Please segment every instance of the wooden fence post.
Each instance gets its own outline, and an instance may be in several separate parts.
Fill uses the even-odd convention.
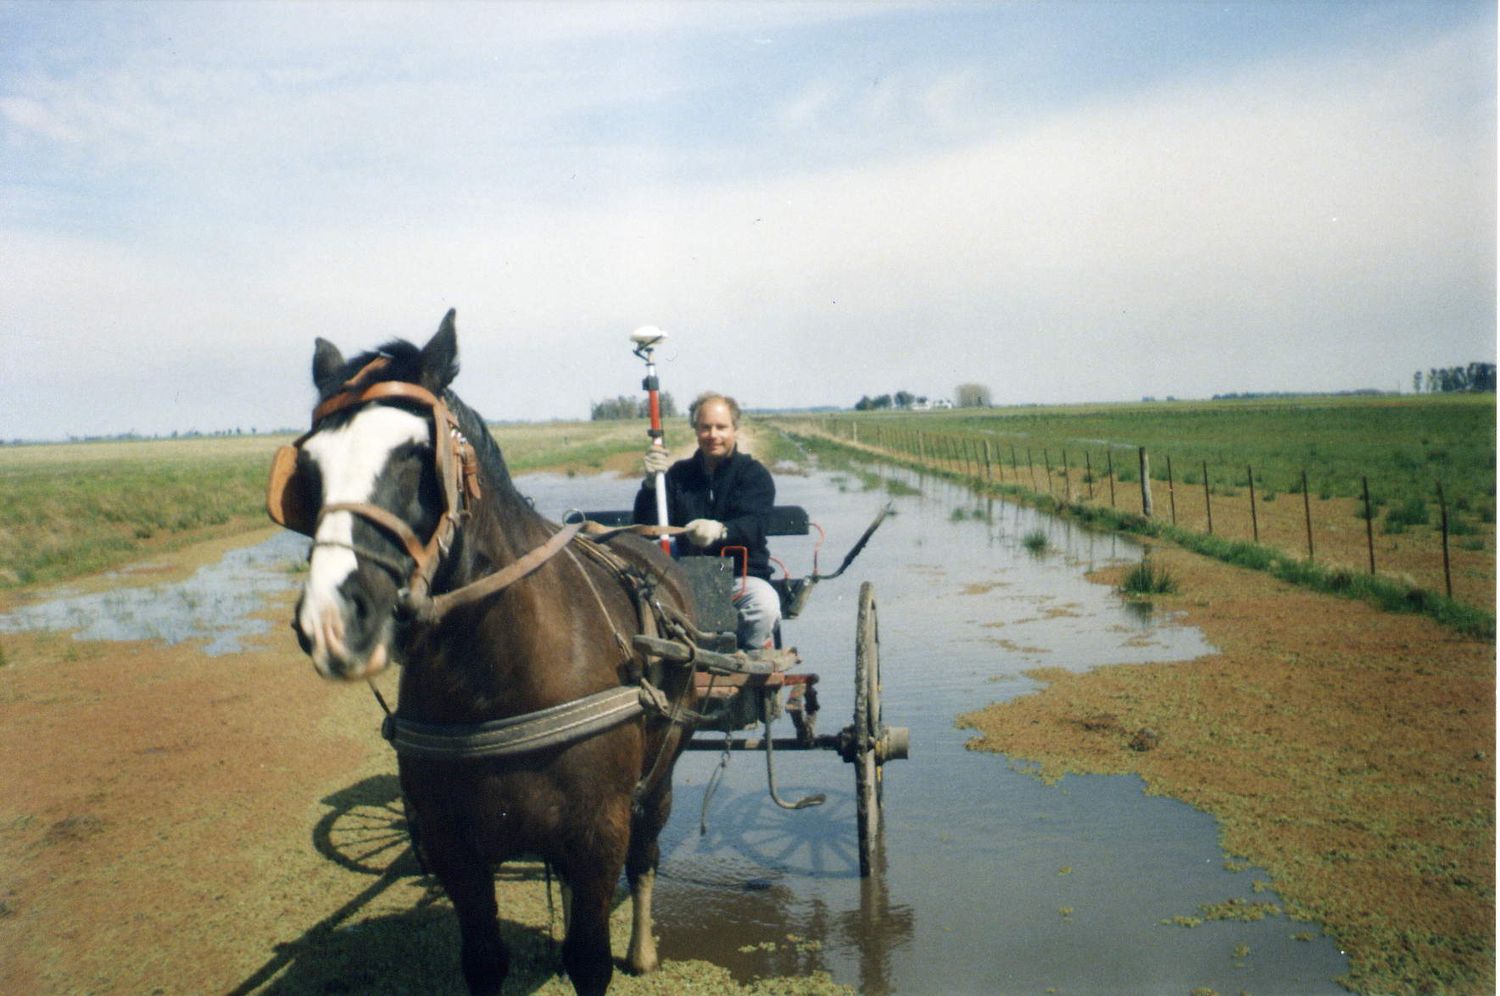
[[[1202,461],[1203,484],[1205,496],[1205,504],[1207,524],[1207,533],[1213,536],[1213,526],[1211,508],[1211,497],[1208,473],[1206,464],[1206,460]]]
[[[1107,469],[1107,474],[1109,482],[1110,500],[1111,509],[1116,507],[1115,482],[1115,474],[1113,470],[1112,459],[1112,450],[1106,449]]]
[[[1447,507],[1441,482],[1439,479],[1436,483],[1436,488],[1440,511],[1440,519],[1446,596],[1451,599],[1453,597],[1449,548],[1449,523]]]
[[[1308,483],[1305,468],[1301,472],[1302,489],[1304,500],[1305,521],[1309,561],[1314,558],[1313,534],[1310,510],[1310,498],[1308,492]]]
[[[1086,473],[1085,475],[1088,486],[1089,498],[1091,502],[1094,498],[1094,484],[1091,466],[1091,460],[1087,448],[1085,452]]]
[[[1177,520],[1175,505],[1175,485],[1171,458],[1168,454],[1166,458],[1167,478],[1169,489],[1169,502],[1172,526],[1176,526]]]
[[[1034,469],[1031,448],[1026,448],[1027,455],[1028,473],[1031,485],[1031,489],[1034,493],[1037,489],[1034,474]]]
[[[1367,531],[1367,542],[1369,561],[1369,573],[1372,575],[1376,573],[1376,567],[1373,537],[1373,517],[1369,493],[1367,477],[1362,476],[1362,483],[1363,501]]]
[[[1068,504],[1072,504],[1071,479],[1070,468],[1066,451],[1064,448],[1062,455],[1063,457],[1063,465],[1065,489],[1065,500]]]
[[[1138,450],[1141,487],[1142,515],[1149,520],[1153,513],[1149,473],[1149,461],[1146,448],[1142,445]]]
[[[1255,543],[1259,543],[1258,530],[1258,523],[1255,492],[1255,485],[1253,475],[1253,468],[1247,464],[1247,476],[1249,492],[1250,511],[1252,520],[1253,540]]]
[[[1054,492],[1053,475],[1052,466],[1050,462],[1050,454],[1048,450],[1044,448],[1044,460],[1048,485],[1048,491],[1050,497]]]

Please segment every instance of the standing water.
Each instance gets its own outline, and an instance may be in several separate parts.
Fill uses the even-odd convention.
[[[719,753],[688,753],[677,766],[675,812],[665,832],[655,907],[662,957],[712,959],[743,979],[823,971],[864,993],[1186,993],[1196,989],[1263,994],[1342,993],[1332,979],[1348,970],[1346,959],[1316,927],[1279,916],[1187,926],[1205,904],[1275,901],[1256,869],[1227,870],[1213,818],[1176,800],[1146,796],[1137,777],[1070,776],[1049,787],[994,753],[968,751],[954,716],[1037,688],[1022,672],[1042,665],[1082,671],[1100,665],[1186,660],[1212,650],[1196,630],[1136,610],[1083,575],[1095,567],[1140,558],[1140,548],[1120,537],[1091,533],[1033,510],[983,499],[939,481],[890,470],[881,487],[838,474],[779,475],[778,503],[803,505],[828,536],[818,566],[830,572],[893,492],[895,509],[845,576],[819,585],[800,618],[783,624],[785,641],[820,678],[819,733],[833,733],[852,720],[856,606],[860,581],[872,581],[879,605],[883,720],[911,730],[911,759],[887,763],[884,782],[884,834],[877,875],[859,877],[853,768],[828,751],[775,754],[779,792],[786,798],[825,793],[825,805],[788,813],[768,799],[764,755],[735,753],[711,796],[706,789],[723,761]],[[305,549],[305,539],[284,533],[176,586],[118,587],[105,595],[78,595],[0,615],[0,629],[82,627],[81,639],[205,639],[208,653],[233,652],[235,638],[265,625],[252,617],[266,594],[297,583],[287,568]],[[517,483],[554,520],[570,509],[627,508],[636,484],[618,479],[531,475]],[[813,537],[779,537],[771,551],[797,577],[812,571]]]
[[[853,769],[830,751],[775,754],[778,791],[786,800],[824,792],[825,805],[787,813],[768,799],[764,754],[735,753],[704,809],[707,786],[723,759],[719,753],[687,753],[677,767],[675,809],[664,836],[655,908],[663,958],[705,958],[729,967],[742,979],[825,970],[863,993],[1187,993],[1195,989],[1263,994],[1343,993],[1331,979],[1347,971],[1347,960],[1315,926],[1277,915],[1256,922],[1214,921],[1184,926],[1206,904],[1275,902],[1263,871],[1242,868],[1220,849],[1215,819],[1177,800],[1147,796],[1138,777],[1070,776],[1050,786],[1016,769],[1002,754],[969,751],[955,716],[1038,688],[1023,672],[1043,665],[1083,671],[1100,665],[1185,660],[1213,651],[1197,630],[1143,611],[1083,576],[1094,568],[1141,558],[1139,545],[1019,506],[982,499],[944,482],[888,470],[882,488],[840,474],[778,475],[778,504],[801,504],[828,535],[818,566],[830,572],[893,492],[895,509],[844,577],[818,585],[801,617],[783,624],[785,643],[800,650],[802,670],[820,675],[819,733],[833,733],[852,720],[856,611],[860,581],[872,581],[879,606],[883,720],[911,728],[911,758],[885,765],[882,873],[859,878]],[[521,483],[544,512],[629,506],[633,483],[530,477]],[[814,537],[777,537],[771,551],[796,576],[811,572]],[[1048,542],[1039,554],[1025,539],[1040,530]]]

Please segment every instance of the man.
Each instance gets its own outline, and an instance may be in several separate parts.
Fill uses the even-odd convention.
[[[645,479],[633,505],[635,522],[656,524],[655,475],[665,473],[669,524],[686,527],[676,540],[679,556],[717,556],[727,547],[745,548],[732,551],[737,576],[745,575],[743,584],[736,583],[734,603],[739,617],[737,639],[743,649],[759,649],[772,646],[775,626],[780,617],[780,600],[772,585],[766,531],[775,496],[774,478],[764,466],[736,448],[741,409],[732,397],[710,392],[699,396],[689,408],[689,419],[697,435],[698,449],[692,457],[672,464],[665,450],[653,446],[644,457]]]

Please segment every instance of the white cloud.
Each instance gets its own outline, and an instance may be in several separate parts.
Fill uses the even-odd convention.
[[[295,62],[150,75],[139,65],[98,88],[58,83],[0,105],[11,124],[93,147],[104,162],[149,161],[181,182],[126,219],[141,230],[131,242],[4,232],[0,334],[24,364],[0,372],[0,393],[14,399],[17,422],[0,435],[51,432],[29,413],[67,411],[82,432],[116,431],[119,412],[96,410],[101,391],[140,350],[181,364],[180,401],[129,423],[145,432],[229,424],[295,425],[305,417],[311,337],[324,334],[352,352],[394,335],[422,339],[449,305],[459,308],[464,396],[492,418],[583,416],[588,400],[632,391],[640,376],[624,336],[647,321],[676,332],[662,375],[679,399],[715,385],[754,405],[827,404],[900,387],[936,396],[969,379],[991,384],[998,400],[1076,400],[1255,389],[1392,385],[1419,367],[1493,356],[1495,164],[1493,88],[1474,110],[1475,77],[1453,70],[1477,49],[1473,36],[1457,35],[1389,57],[1275,63],[1225,78],[1200,77],[1058,113],[1023,130],[983,107],[981,66],[889,74],[877,95],[830,72],[812,73],[782,106],[781,123],[815,133],[831,114],[859,118],[883,133],[910,136],[899,155],[768,176],[750,169],[700,180],[673,159],[698,154],[630,132],[590,144],[554,131],[558,115],[670,93],[686,83],[670,70],[633,76],[629,59],[579,85],[551,72],[513,77],[500,96],[486,77],[364,78],[338,63],[308,71]],[[529,7],[517,16],[551,18],[556,35],[592,29]],[[957,148],[925,138],[979,129],[986,137]],[[387,38],[380,7],[354,29]],[[283,107],[288,78],[307,92]]]

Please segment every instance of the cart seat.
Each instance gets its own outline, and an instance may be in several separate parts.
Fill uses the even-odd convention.
[[[810,522],[807,512],[801,506],[790,505],[773,507],[768,517],[767,536],[783,536],[806,535],[810,532]],[[633,510],[585,511],[586,519],[607,527],[616,527],[634,524]]]

